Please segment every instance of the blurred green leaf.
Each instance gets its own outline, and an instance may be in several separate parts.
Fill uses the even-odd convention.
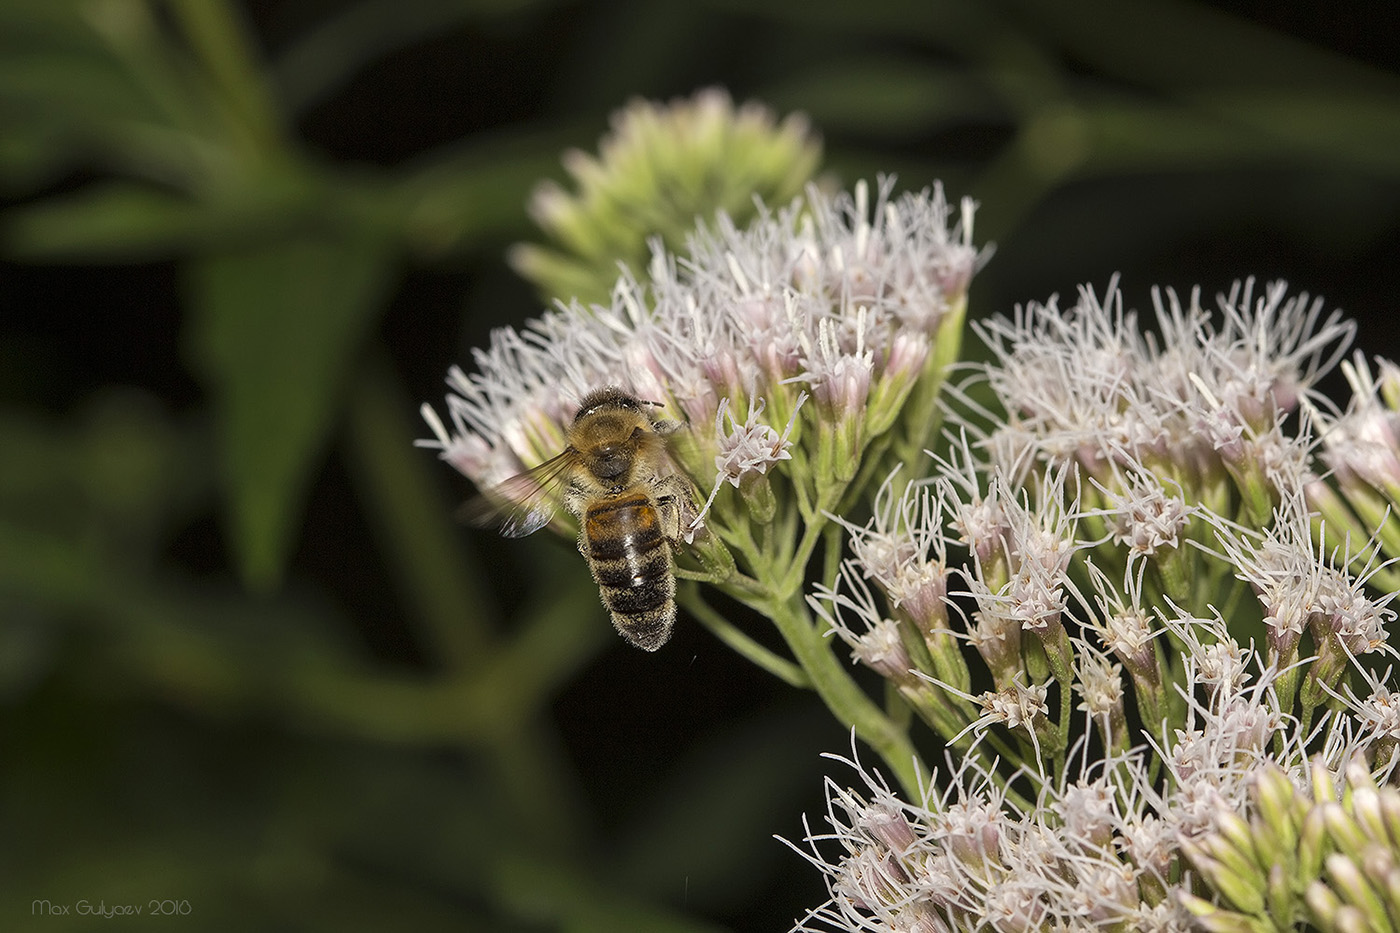
[[[153,119],[157,114],[142,97],[132,77],[111,60],[94,55],[59,52],[30,53],[10,56],[0,61],[0,99],[16,111],[23,111],[27,117],[55,122],[61,119],[75,123],[87,120],[109,123],[115,120]]]
[[[6,233],[7,251],[21,258],[127,260],[166,255],[186,244],[216,221],[205,208],[177,194],[136,184],[118,181],[94,186],[73,195],[49,198],[30,208],[9,212]]]
[[[231,129],[206,77],[189,58],[188,50],[176,42],[152,3],[141,0],[97,0],[66,4],[59,1],[52,6],[70,6],[69,12],[46,21],[24,20],[0,34],[0,85],[0,102],[14,112],[17,122],[64,130],[70,144],[93,147],[110,138],[161,131],[216,139]]]
[[[351,397],[346,449],[360,498],[376,532],[380,547],[420,625],[425,653],[452,671],[468,671],[484,659],[484,651],[501,624],[501,609],[476,557],[464,541],[453,518],[452,498],[445,492],[443,472],[413,444],[416,412],[386,359],[370,357]]]
[[[1389,96],[1338,89],[1210,95],[1199,102],[1203,110],[1227,115],[1242,126],[1264,135],[1282,150],[1325,165],[1366,170],[1392,177],[1400,174],[1400,82]]]
[[[973,120],[991,122],[1010,119],[986,86],[972,79],[966,69],[948,67],[913,58],[905,59],[884,56],[822,62],[820,66],[797,74],[765,89],[764,99],[780,110],[801,110],[811,119],[818,133],[865,134],[875,138],[930,133],[949,123]]]
[[[125,262],[167,258],[205,251],[221,253],[232,243],[263,242],[334,228],[367,229],[363,239],[395,233],[373,223],[382,208],[351,180],[336,188],[334,180],[319,178],[290,166],[259,172],[224,190],[209,193],[202,201],[164,188],[121,180],[96,183],[67,195],[56,195],[6,214],[5,249],[21,258],[55,261]]]
[[[42,610],[8,594],[0,599],[0,703],[8,703],[37,686],[55,664],[60,653],[60,640],[54,624]]]
[[[52,418],[21,410],[0,410],[0,451],[0,517],[37,529],[61,529],[131,570],[147,568],[176,525],[185,520],[206,487],[206,476],[195,451],[196,439],[176,425],[159,400],[138,389],[110,386],[89,397],[65,419]]]
[[[782,714],[715,720],[701,748],[680,753],[664,786],[628,796],[622,838],[594,836],[606,787],[575,784],[579,734],[558,738],[551,700],[589,664],[618,676],[599,655],[615,643],[582,560],[556,542],[521,542],[526,582],[483,569],[488,596],[469,584],[473,566],[497,555],[456,548],[448,509],[418,473],[446,470],[410,444],[415,404],[386,390],[392,365],[412,367],[445,338],[386,327],[383,378],[362,380],[357,362],[399,254],[436,266],[411,285],[442,310],[467,293],[464,329],[474,343],[525,294],[499,287],[503,244],[531,234],[523,204],[566,146],[592,147],[608,112],[636,93],[665,96],[711,81],[809,115],[835,148],[827,164],[852,178],[893,171],[914,188],[935,178],[983,200],[977,230],[1003,244],[980,306],[1008,308],[1037,288],[1182,244],[1266,230],[1256,262],[1289,264],[1288,249],[1343,271],[1383,263],[1394,226],[1400,84],[1394,75],[1190,0],[1079,0],[1053,5],[910,0],[567,4],[552,0],[321,0],[308,4],[213,0],[0,0],[0,193],[17,199],[0,222],[8,256],[107,264],[172,257],[189,263],[186,346],[210,397],[196,401],[164,348],[167,319],[83,283],[163,279],[163,269],[70,272],[7,264],[6,394],[58,393],[0,416],[0,839],[0,928],[93,929],[93,917],[31,919],[31,899],[186,897],[194,911],[165,925],[192,930],[700,930],[678,914],[725,915],[782,899],[769,872],[797,859],[768,835],[789,832],[796,787],[816,796],[816,739]],[[251,597],[231,583],[204,523],[215,469],[222,467],[235,553],[250,580],[274,581],[295,541],[305,497],[352,377],[359,391],[343,462],[355,492],[344,501],[346,540],[314,542],[313,571],[272,597]],[[525,58],[551,70],[508,85],[483,108],[481,77]],[[411,138],[441,139],[444,125],[472,128],[443,149],[402,159]],[[166,401],[91,389],[105,381],[143,382]],[[460,84],[419,97],[401,81],[406,72]],[[497,626],[481,608],[495,594],[510,608]],[[84,315],[124,316],[121,327],[84,328]],[[102,922],[103,929],[152,929],[146,917]],[[372,658],[361,635],[369,630],[396,662]],[[132,346],[105,346],[91,334],[132,334]],[[49,315],[51,301],[83,301],[74,315]],[[206,449],[208,428],[219,431],[223,462]]]
[[[705,0],[704,6],[711,10],[731,12],[747,17],[761,17],[783,27],[823,28],[844,37],[895,37],[905,41],[925,43],[941,48],[953,48],[965,54],[974,41],[985,38],[994,25],[997,17],[1006,15],[1005,5],[955,0],[865,0],[857,4],[844,0],[774,0],[761,4],[735,0]]]
[[[24,719],[6,724],[7,749],[27,764],[0,774],[0,826],[26,840],[23,850],[0,852],[0,913],[9,929],[29,929],[20,918],[30,918],[33,929],[90,930],[96,920],[104,929],[147,930],[163,922],[198,931],[393,929],[494,932],[520,929],[487,906],[490,861],[510,825],[492,809],[492,792],[477,768],[463,769],[437,755],[319,740],[289,742],[275,730],[251,731],[240,725],[196,723],[114,697],[50,693],[23,707]],[[103,918],[77,914],[79,903],[141,906],[140,918]],[[66,915],[31,910],[34,899],[70,907]],[[152,910],[169,912],[152,921]]]
[[[1133,85],[1169,89],[1192,94],[1234,88],[1307,93],[1321,87],[1348,88],[1367,96],[1400,94],[1400,78],[1298,38],[1203,3],[1174,0],[1139,0],[1131,5],[1112,0],[1073,0],[1056,4],[1019,3],[1025,33],[1049,48],[1057,47],[1111,79],[1124,79]]]
[[[53,180],[76,167],[89,168],[99,166],[183,187],[205,180],[220,164],[219,143],[213,141],[202,115],[207,113],[207,104],[193,96],[189,87],[169,86],[177,80],[168,76],[136,76],[112,62],[94,57],[28,54],[7,62],[0,58],[0,117],[6,125],[5,185],[18,193]],[[152,100],[152,86],[156,87],[163,100]]]
[[[220,127],[242,159],[257,161],[283,146],[283,119],[269,79],[255,50],[256,42],[245,16],[244,4],[236,0],[163,0],[162,9],[179,28],[192,56],[208,84],[209,108],[221,117]]]
[[[1327,100],[1322,95],[1219,95],[1190,106],[1121,100],[1068,103],[1044,108],[1026,127],[1020,146],[1025,163],[1050,178],[1059,169],[1081,167],[1086,173],[1107,174],[1148,171],[1225,170],[1241,165],[1278,166],[1314,164],[1318,167],[1337,166],[1387,176],[1400,175],[1400,108],[1393,102],[1367,101],[1350,94]]]
[[[115,552],[133,566],[148,564],[174,531],[186,519],[208,488],[207,463],[203,463],[194,432],[180,429],[158,399],[139,390],[110,387],[89,399],[80,414],[79,431],[72,445],[72,464],[78,489],[92,519],[103,522]]]
[[[439,260],[530,229],[523,208],[529,189],[543,174],[557,168],[557,158],[527,140],[488,140],[474,147],[443,155],[392,178],[370,175],[359,170],[339,172],[316,166],[287,165],[256,172],[221,190],[202,193],[202,200],[165,188],[121,180],[98,182],[71,194],[57,195],[6,212],[1,230],[4,251],[23,259],[100,262],[140,261],[207,250],[221,253],[230,241],[260,241],[318,234],[328,229],[359,231],[360,238],[394,242],[425,260]],[[20,149],[14,157],[30,160],[38,149]],[[0,164],[6,156],[0,140]]]
[[[528,233],[532,229],[524,209],[528,193],[541,178],[558,171],[558,152],[565,144],[566,134],[557,132],[547,134],[488,135],[467,145],[448,147],[410,165],[383,185],[380,204],[408,247],[424,260],[435,260],[449,254]]]
[[[244,583],[259,591],[278,585],[301,521],[303,500],[327,438],[337,422],[341,400],[362,342],[373,324],[389,284],[391,256],[380,240],[301,238],[192,260],[188,273],[191,316],[187,338],[192,361],[212,396],[219,428],[230,529]]]

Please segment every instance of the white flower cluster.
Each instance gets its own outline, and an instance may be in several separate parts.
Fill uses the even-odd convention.
[[[934,773],[920,802],[905,801],[854,758],[838,760],[857,770],[864,788],[848,788],[828,779],[828,832],[808,832],[802,853],[826,873],[832,898],[796,924],[797,931],[849,930],[888,933],[989,930],[1182,931],[1195,928],[1174,893],[1191,889],[1180,873],[1181,846],[1209,832],[1218,812],[1243,810],[1248,801],[1254,773],[1270,760],[1306,780],[1306,759],[1296,733],[1283,732],[1283,752],[1269,751],[1269,742],[1284,722],[1265,679],[1252,679],[1244,669],[1190,702],[1185,726],[1163,737],[1158,746],[1168,777],[1156,779],[1147,747],[1093,759],[1086,743],[1071,751],[1072,766],[1055,775],[1027,768],[1008,780],[969,755],[945,776]],[[1219,621],[1180,618],[1166,624],[1189,639],[1233,645]],[[1240,650],[1241,661],[1253,664],[1252,652]]]
[[[1329,470],[1331,484],[1321,481],[1311,483],[1306,490],[1309,505],[1320,513],[1336,540],[1350,540],[1353,557],[1360,557],[1375,586],[1400,591],[1400,570],[1394,565],[1400,557],[1400,368],[1392,361],[1377,356],[1375,373],[1360,352],[1341,366],[1354,394],[1343,412],[1323,401],[1311,410],[1321,438],[1320,458]],[[1382,563],[1366,563],[1378,552],[1388,558]]]
[[[1125,312],[1115,282],[1102,299],[1084,288],[1075,307],[1063,312],[1054,300],[1017,309],[1015,316],[973,325],[998,359],[985,374],[1006,412],[988,446],[1003,465],[1076,461],[1093,476],[1106,482],[1116,481],[1115,470],[1145,466],[1162,476],[1168,463],[1188,484],[1210,484],[1227,472],[1256,506],[1270,499],[1265,487],[1294,488],[1310,479],[1307,445],[1285,435],[1282,422],[1322,375],[1339,361],[1355,333],[1355,324],[1335,312],[1323,318],[1322,303],[1303,294],[1288,298],[1285,282],[1274,282],[1256,296],[1253,280],[1247,280],[1217,299],[1223,323],[1218,327],[1194,290],[1185,305],[1174,291],[1154,291],[1158,336],[1140,330],[1134,312]]]
[[[1377,358],[1377,373],[1373,373],[1364,356],[1358,352],[1353,360],[1342,362],[1342,368],[1353,391],[1353,398],[1346,411],[1336,418],[1322,417],[1325,448],[1321,456],[1342,483],[1356,479],[1393,497],[1400,495],[1400,410],[1400,367],[1390,360]]]
[[[658,415],[688,422],[696,448],[683,464],[704,489],[716,478],[713,457],[724,453],[723,480],[766,468],[803,435],[803,424],[831,435],[830,465],[845,469],[859,461],[864,441],[890,428],[917,379],[930,368],[939,329],[960,329],[967,287],[979,259],[971,243],[972,202],[952,211],[940,188],[894,197],[888,180],[871,197],[867,185],[833,198],[812,187],[804,198],[740,231],[725,219],[693,235],[685,258],[655,251],[646,282],[621,277],[609,306],[561,305],[525,327],[494,332],[490,348],[474,352],[476,371],[450,370],[446,423],[426,404],[423,413],[435,436],[419,444],[441,450],[443,458],[484,487],[559,453],[565,428],[581,396],[603,385],[617,385],[659,406]],[[755,443],[724,443],[711,431],[724,398],[730,411],[750,411],[745,427],[750,439],[775,429],[755,421],[761,398],[774,424],[788,427],[763,456]],[[815,402],[793,424],[803,391]]]
[[[798,923],[796,930],[908,931],[1187,930],[1212,906],[1191,879],[1221,847],[1213,833],[1253,811],[1262,775],[1283,775],[1306,797],[1319,767],[1334,776],[1361,761],[1382,780],[1400,772],[1400,723],[1391,674],[1371,662],[1390,653],[1395,614],[1367,571],[1355,572],[1352,545],[1328,545],[1304,494],[1317,480],[1316,420],[1305,416],[1287,432],[1285,420],[1345,351],[1353,326],[1275,284],[1256,301],[1248,282],[1222,298],[1219,330],[1197,302],[1158,295],[1158,336],[1141,333],[1112,288],[1103,302],[1087,291],[1070,311],[1040,304],[979,326],[996,359],[981,372],[1002,408],[978,434],[963,392],[965,431],[931,479],[887,488],[864,527],[846,523],[853,550],[832,587],[819,586],[809,602],[859,662],[881,674],[962,763],[906,800],[851,758],[865,785],[859,792],[829,782],[829,832],[808,832],[809,856],[827,874],[831,900]],[[1389,417],[1356,404],[1344,425]]]

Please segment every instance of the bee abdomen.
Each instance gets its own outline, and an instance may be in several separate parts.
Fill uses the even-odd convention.
[[[646,495],[637,494],[593,507],[586,512],[583,525],[583,537],[594,578],[599,585],[602,600],[619,632],[634,645],[649,651],[656,650],[669,639],[675,618],[675,587],[669,543],[662,534],[656,510]]]

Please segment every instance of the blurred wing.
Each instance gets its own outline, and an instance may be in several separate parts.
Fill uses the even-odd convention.
[[[576,452],[571,448],[530,470],[511,477],[471,500],[463,507],[462,514],[465,521],[478,526],[498,525],[501,534],[507,537],[521,537],[531,534],[550,522],[560,505],[562,490],[576,462]]]

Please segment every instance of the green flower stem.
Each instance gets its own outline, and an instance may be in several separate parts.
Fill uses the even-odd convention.
[[[880,755],[911,799],[919,799],[920,776],[928,773],[919,758],[905,730],[899,728],[859,686],[833,653],[830,640],[824,637],[810,615],[799,591],[792,592],[785,598],[773,598],[758,607],[778,628],[799,664],[810,679],[813,688],[840,722],[851,728]]]
[[[802,668],[761,645],[743,632],[704,600],[697,586],[685,585],[680,588],[677,597],[679,603],[725,644],[756,665],[796,688],[803,689],[812,687],[812,683],[806,672]]]
[[[1258,601],[1251,589],[1241,580],[1228,573],[1228,568],[1212,566],[1209,572],[1196,579],[1211,579],[1214,585],[1211,591],[1218,602],[1213,602],[1207,597],[1202,597],[1201,602],[1204,609],[1211,606],[1218,606],[1221,617],[1228,621],[1237,621],[1251,616],[1258,617]]]
[[[773,621],[791,651],[796,664],[759,644],[705,602],[697,586],[688,581],[678,592],[677,600],[719,639],[748,659],[793,686],[813,688],[839,720],[877,751],[909,793],[918,795],[921,764],[905,730],[897,725],[858,685],[833,652],[831,640],[825,638],[807,608],[803,594],[808,566],[819,543],[827,542],[826,577],[833,582],[839,563],[839,529],[822,513],[844,494],[844,484],[829,486],[815,500],[809,499],[800,473],[793,478],[794,498],[782,497],[789,507],[780,507],[778,522],[761,525],[762,547],[754,538],[751,523],[743,519],[735,528],[715,520],[709,529],[741,558],[741,564],[758,586],[733,586],[733,581],[718,582],[719,589]]]
[[[843,557],[842,542],[842,528],[834,522],[827,522],[823,531],[823,567],[822,582],[829,589],[835,589]]]
[[[909,426],[908,431],[899,437],[894,448],[896,460],[911,467],[909,475],[912,479],[923,472],[914,470],[913,465],[924,460],[924,451],[942,423],[939,401],[947,375],[959,358],[967,307],[965,291],[946,311],[933,337],[930,356],[910,398],[906,402],[900,417],[901,423]]]
[[[1063,773],[1063,768],[1070,745],[1071,723],[1075,695],[1072,689],[1073,685],[1070,681],[1059,681],[1060,713],[1058,725],[1059,739],[1059,746],[1053,756],[1053,768],[1056,773]]]
[[[902,688],[902,694],[922,720],[948,743],[956,736],[963,735],[974,717],[969,706],[959,706],[956,698],[937,684],[919,680],[917,684]],[[955,745],[966,745],[966,739],[960,739]]]
[[[1156,571],[1161,594],[1190,594],[1191,600],[1189,607],[1193,612],[1201,608],[1195,596],[1201,589],[1198,574],[1201,569],[1201,561],[1195,558],[1195,554],[1182,547],[1176,547],[1159,555],[1149,563],[1149,569]],[[1165,609],[1159,599],[1153,602]]]
[[[791,450],[792,457],[790,475],[792,480],[791,485],[794,491],[798,514],[805,523],[811,523],[818,515],[812,496],[817,484],[812,474],[810,461],[803,449],[795,445]],[[810,430],[818,430],[815,426]]]
[[[708,570],[692,570],[676,562],[673,568],[677,578],[687,580],[724,586],[726,590],[754,595],[762,593],[762,588],[754,579],[739,571],[732,564],[718,573]]]
[[[1034,808],[1035,803],[1016,788],[1014,772],[1034,761],[1022,751],[1030,745],[1019,741],[1014,745],[995,729],[988,729],[979,736],[976,753],[984,763],[1000,761],[1012,765],[1013,776],[1009,777],[1000,770],[988,768],[988,776],[1005,800],[1013,806],[1025,812]],[[969,736],[971,728],[970,724],[954,733],[942,734],[949,745],[965,759],[974,753],[973,741]],[[985,746],[992,751],[990,755],[981,749]]]
[[[902,689],[892,681],[886,680],[884,684],[884,709],[892,724],[898,728],[907,732],[912,723],[914,714],[912,706],[904,695]]]
[[[773,581],[772,592],[778,594],[795,594],[800,600],[800,592],[805,582],[807,568],[817,545],[822,539],[831,523],[824,513],[835,506],[842,496],[846,487],[837,485],[829,488],[815,504],[814,515],[803,523],[803,533],[790,558],[781,562],[767,560],[757,564],[757,568],[767,568],[768,573],[759,570],[754,573],[760,580],[767,579]]]
[[[1352,545],[1351,564],[1349,568],[1353,573],[1365,572],[1371,562],[1367,548],[1361,546],[1374,532],[1378,537],[1382,552],[1391,557],[1400,556],[1400,523],[1393,509],[1372,514],[1378,523],[1368,526],[1361,521],[1352,506],[1357,500],[1364,501],[1368,494],[1362,489],[1358,488],[1351,504],[1324,482],[1317,482],[1308,489],[1309,502],[1319,514],[1313,518],[1313,532],[1321,540],[1325,530],[1327,542],[1351,541]],[[1400,589],[1400,571],[1393,565],[1370,566],[1369,583],[1381,592],[1391,592]]]
[[[1400,554],[1400,523],[1395,520],[1396,507],[1392,500],[1378,494],[1370,487],[1357,482],[1344,488],[1344,493],[1366,530],[1373,532],[1380,542],[1384,551],[1389,554]],[[1353,548],[1358,551],[1364,550],[1361,543],[1367,539],[1359,536],[1353,542]]]
[[[855,477],[838,503],[833,513],[839,515],[848,515],[863,495],[868,495],[870,490],[876,487],[875,474],[877,469],[885,468],[886,472],[892,468],[891,461],[887,455],[892,443],[893,431],[887,431],[874,439],[863,453],[861,465]],[[906,479],[910,474],[906,470]],[[903,491],[896,489],[896,493]]]
[[[1320,541],[1325,530],[1327,539],[1338,542],[1349,539],[1354,542],[1365,541],[1369,535],[1369,530],[1358,517],[1348,500],[1344,498],[1330,485],[1321,480],[1312,484],[1307,491],[1309,503],[1315,513],[1312,524],[1314,533]]]
[[[747,522],[742,520],[732,525],[712,513],[706,520],[706,531],[719,539],[732,554],[737,554],[742,560],[741,566],[749,567],[753,566],[757,555],[761,553],[761,549],[754,540]]]

